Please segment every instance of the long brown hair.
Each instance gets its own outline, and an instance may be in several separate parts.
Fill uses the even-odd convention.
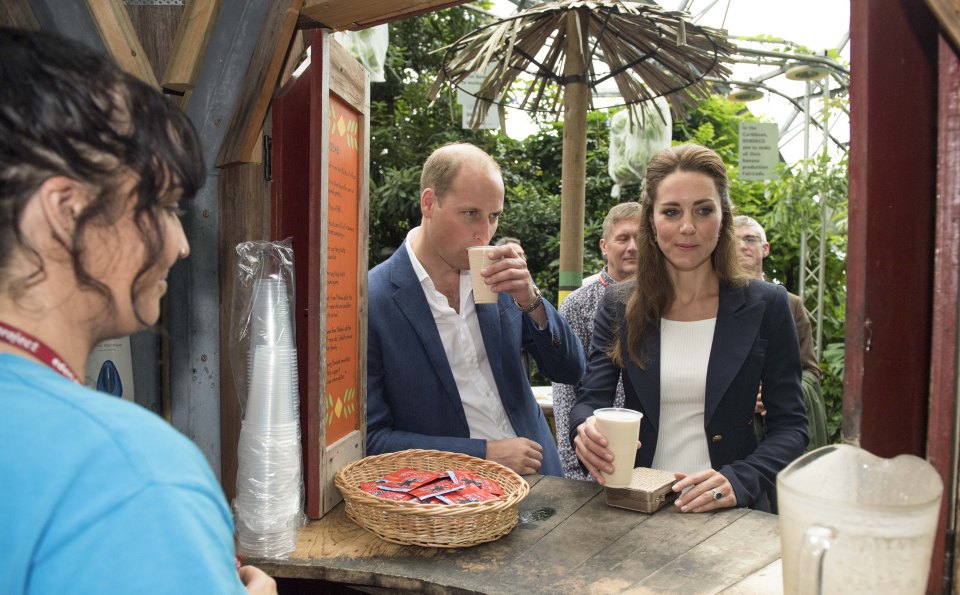
[[[634,285],[629,293],[623,292],[620,297],[627,300],[624,321],[615,331],[615,340],[610,350],[610,356],[621,368],[627,363],[621,340],[622,329],[626,327],[627,349],[630,361],[642,369],[646,364],[643,343],[646,333],[658,329],[663,313],[670,308],[675,298],[675,290],[666,268],[665,257],[658,245],[653,227],[653,211],[660,183],[669,175],[679,171],[700,173],[712,178],[719,196],[722,218],[717,246],[711,256],[711,263],[721,283],[736,286],[746,285],[749,278],[738,263],[736,238],[733,232],[733,209],[729,194],[729,186],[725,166],[719,155],[711,149],[695,144],[684,144],[661,150],[652,157],[647,167],[642,198],[641,223],[638,234],[638,264]]]

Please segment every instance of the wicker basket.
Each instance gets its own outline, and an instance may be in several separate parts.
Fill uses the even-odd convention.
[[[344,466],[336,473],[335,484],[343,496],[347,515],[356,523],[387,541],[397,544],[447,548],[466,547],[495,540],[509,533],[518,522],[518,506],[530,489],[527,482],[511,470],[497,463],[461,454],[431,450],[408,450],[367,457]],[[359,487],[360,482],[372,481],[403,467],[409,467],[430,472],[462,469],[497,482],[504,491],[504,495],[492,500],[461,504],[430,504],[385,500],[362,491]]]

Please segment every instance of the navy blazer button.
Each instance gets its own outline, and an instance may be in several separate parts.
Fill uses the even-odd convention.
[[[712,437],[712,442],[720,442],[722,439],[722,435],[718,434]]]

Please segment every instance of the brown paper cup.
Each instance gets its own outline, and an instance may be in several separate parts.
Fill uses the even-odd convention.
[[[490,286],[485,283],[480,271],[493,262],[487,255],[492,246],[473,246],[468,249],[471,279],[472,283],[474,302],[477,304],[493,304],[498,302],[498,294],[490,289]]]

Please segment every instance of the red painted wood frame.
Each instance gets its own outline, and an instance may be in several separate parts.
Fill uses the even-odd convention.
[[[936,19],[922,0],[858,0],[851,3],[851,126],[848,279],[844,413],[844,438],[886,458],[904,452],[928,458],[945,480],[944,501],[928,586],[932,594],[951,588],[945,568],[947,543],[946,510],[957,506],[951,489],[957,463],[953,452],[957,386],[957,301],[960,240],[960,109],[957,104],[960,87],[956,49],[940,35]]]
[[[311,65],[284,87],[272,103],[273,173],[272,200],[273,217],[271,232],[273,239],[292,237],[295,257],[296,293],[295,318],[297,337],[307,516],[317,519],[339,501],[339,494],[333,486],[333,473],[345,462],[362,456],[365,413],[365,344],[367,232],[367,151],[369,87],[361,66],[339,46],[329,40],[330,31],[317,29],[311,32]],[[327,349],[333,349],[328,336],[328,311],[331,282],[326,275],[335,258],[329,252],[327,211],[332,194],[328,196],[328,164],[330,102],[325,99],[336,92],[341,106],[356,107],[361,116],[360,130],[352,129],[357,140],[351,146],[358,155],[357,182],[359,190],[359,204],[355,204],[358,221],[352,232],[356,237],[357,283],[356,302],[359,306],[355,337],[360,349],[349,358],[358,384],[353,397],[360,402],[351,419],[359,427],[331,445],[334,434],[327,435],[325,388],[328,380]],[[338,200],[351,200],[338,190]]]

